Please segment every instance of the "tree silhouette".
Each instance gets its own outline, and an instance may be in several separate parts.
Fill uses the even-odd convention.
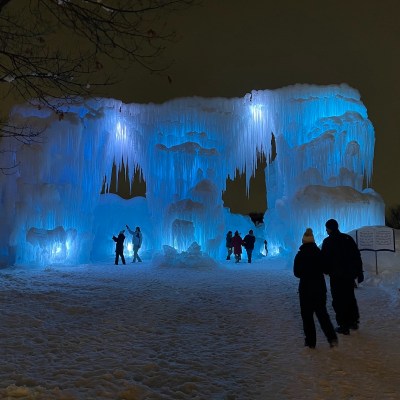
[[[197,0],[0,0],[0,91],[4,99],[13,98],[32,103],[38,107],[49,107],[63,119],[61,107],[86,97],[93,97],[98,95],[100,88],[115,83],[116,79],[104,65],[109,59],[121,69],[133,64],[152,72],[160,73],[168,69],[170,63],[161,57],[167,43],[176,39],[176,33],[168,29],[164,22],[167,13],[174,12],[192,6]],[[35,141],[40,132],[24,127],[13,126],[4,121],[0,121],[0,137],[14,137],[26,143]]]

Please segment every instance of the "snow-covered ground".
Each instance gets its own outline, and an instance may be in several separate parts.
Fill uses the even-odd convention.
[[[142,264],[113,265],[113,261],[88,265],[33,267],[8,267],[0,270],[0,399],[86,399],[124,399],[128,400],[159,399],[251,400],[256,399],[363,399],[400,399],[400,310],[399,306],[400,258],[397,253],[378,253],[378,274],[375,274],[375,254],[364,252],[366,280],[356,291],[361,315],[360,330],[339,338],[339,346],[331,350],[317,325],[317,348],[313,350],[304,347],[297,291],[298,280],[292,275],[292,257],[261,257],[252,264],[223,261],[216,263],[193,258],[180,264],[147,259]],[[330,315],[334,321],[329,295],[328,300]]]

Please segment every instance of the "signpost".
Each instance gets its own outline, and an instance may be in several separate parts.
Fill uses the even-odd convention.
[[[358,247],[360,251],[375,251],[376,273],[378,275],[377,256],[378,251],[388,251],[395,252],[395,234],[393,228],[383,227],[366,227],[360,229],[356,231],[356,239]]]

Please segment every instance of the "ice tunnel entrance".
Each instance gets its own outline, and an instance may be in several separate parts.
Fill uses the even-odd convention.
[[[1,212],[5,227],[0,236],[2,261],[19,263],[84,262],[108,259],[113,256],[114,246],[111,237],[127,225],[141,227],[144,238],[143,252],[153,253],[164,245],[175,247],[179,251],[185,250],[195,241],[212,257],[223,257],[226,231],[238,229],[244,233],[254,226],[249,218],[230,213],[223,205],[222,193],[226,188],[226,178],[235,176],[237,170],[245,174],[247,184],[257,165],[257,154],[262,153],[270,160],[272,133],[275,139],[277,157],[266,164],[265,175],[268,208],[263,225],[255,229],[261,252],[264,238],[268,240],[270,251],[291,251],[297,247],[305,227],[312,226],[318,243],[325,236],[324,220],[336,217],[342,230],[347,231],[363,226],[384,224],[384,205],[379,195],[362,185],[371,179],[374,150],[374,131],[358,92],[346,85],[330,86],[296,85],[272,91],[254,91],[242,98],[228,99],[184,98],[157,105],[124,104],[112,99],[88,100],[77,106],[66,107],[61,121],[50,111],[27,105],[16,107],[11,117],[13,123],[32,128],[47,126],[39,142],[26,147],[10,141],[6,144],[13,153],[5,153],[3,160],[18,163],[18,174],[1,176]],[[112,170],[114,161],[123,159],[130,172],[141,167],[146,185],[146,197],[136,197],[126,200],[112,193],[101,194],[105,175]]]

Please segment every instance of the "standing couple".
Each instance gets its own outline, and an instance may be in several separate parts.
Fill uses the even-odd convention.
[[[126,227],[127,229],[132,236],[132,240],[133,250],[134,254],[132,263],[137,262],[135,261],[142,262],[138,252],[142,244],[142,234],[140,230],[140,227],[136,227],[135,231],[131,230],[127,224]],[[116,252],[115,261],[115,265],[118,265],[119,258],[121,258],[122,263],[125,264],[124,250],[125,230],[122,230],[117,237],[113,236],[112,238],[116,243],[116,247],[115,254]]]
[[[328,237],[323,240],[321,251],[315,243],[312,229],[308,227],[304,234],[300,248],[294,259],[294,275],[300,279],[299,288],[300,305],[305,337],[305,345],[314,349],[316,345],[316,334],[313,314],[315,313],[322,329],[331,347],[338,345],[336,333],[348,335],[351,329],[358,329],[359,319],[359,311],[354,292],[354,282],[356,278],[360,284],[364,279],[361,255],[356,243],[352,237],[339,231],[338,221],[330,218],[325,225]],[[326,309],[326,287],[324,274],[329,275],[333,309],[334,309],[338,327],[334,329]]]

